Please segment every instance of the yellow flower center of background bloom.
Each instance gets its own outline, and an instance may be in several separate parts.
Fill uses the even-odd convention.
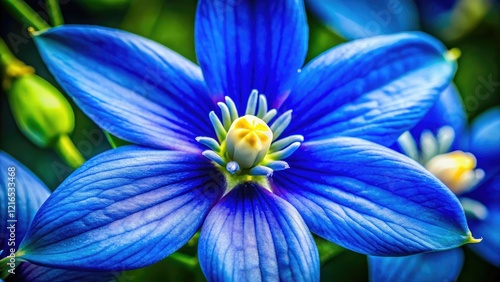
[[[477,179],[481,179],[484,173],[482,170],[476,169],[476,158],[472,154],[459,151],[455,151],[450,153],[437,155],[428,161],[425,165],[426,169],[428,170],[437,177],[456,194],[466,191],[470,187],[472,183],[477,184],[475,180]]]

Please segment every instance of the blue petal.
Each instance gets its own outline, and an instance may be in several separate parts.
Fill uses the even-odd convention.
[[[415,140],[420,140],[422,132],[427,130],[436,135],[440,128],[445,126],[449,126],[454,129],[455,137],[451,146],[451,150],[456,150],[463,146],[460,137],[465,134],[465,129],[467,125],[467,117],[462,103],[460,95],[454,84],[450,84],[440,95],[438,99],[429,111],[415,127],[409,131]],[[397,142],[390,147],[402,153],[402,149]],[[420,150],[420,142],[417,142],[417,146]]]
[[[475,155],[478,160],[478,166],[484,169],[500,169],[500,165],[498,161],[500,158],[500,134],[498,134],[500,131],[500,107],[497,106],[488,110],[475,118],[471,126],[469,149],[471,153]]]
[[[447,249],[459,246],[472,240],[463,211],[456,197],[440,182],[420,165],[408,158],[382,146],[356,138],[335,138],[318,142],[306,142],[287,160],[291,168],[273,175],[275,192],[290,202],[301,214],[311,231],[339,245],[358,252],[374,255],[405,255],[426,251]]]
[[[425,253],[402,257],[384,257],[368,256],[370,281],[375,282],[388,282],[409,281],[416,282],[439,281],[455,281],[460,273],[463,265],[464,259],[463,251],[459,248],[437,252]]]
[[[205,275],[209,281],[319,281],[319,257],[317,248],[307,227],[298,212],[287,202],[254,183],[244,183],[236,187],[219,202],[210,212],[202,228],[199,244],[199,254],[200,264]]]
[[[455,85],[451,84],[440,95],[436,102],[422,120],[410,131],[416,140],[419,140],[422,131],[429,130],[435,134],[437,134],[438,130],[444,126],[449,126],[454,129],[457,142],[459,138],[462,134],[467,124],[467,117],[461,99],[461,97]]]
[[[119,272],[89,272],[75,271],[59,269],[49,268],[28,263],[23,263],[16,268],[16,275],[10,275],[5,282],[69,282],[67,281],[76,282],[111,282],[116,281],[120,274]]]
[[[129,33],[108,28],[84,26],[73,26],[69,25],[51,29],[34,36],[41,55],[51,72],[62,87],[75,101],[78,106],[102,128],[123,139],[137,144],[160,148],[191,150],[199,150],[195,137],[213,135],[207,114],[216,106],[207,94],[199,67],[159,44]]]
[[[41,180],[20,163],[6,153],[0,151],[0,185],[2,189],[0,196],[1,206],[2,212],[0,213],[0,244],[2,252],[0,258],[10,255],[10,248],[18,249],[20,242],[25,235],[33,217],[42,204],[50,196],[50,190],[45,186]],[[15,224],[15,245],[9,245],[8,237],[1,236],[11,234],[7,228],[10,224]],[[9,217],[10,211],[13,211],[7,206],[10,206],[11,198],[14,198],[15,209],[14,218]],[[15,170],[11,176],[8,169],[13,167]]]
[[[455,63],[445,59],[443,46],[433,38],[421,33],[404,33],[390,36],[382,36],[350,42],[337,47],[321,55],[306,66],[299,76],[298,85],[293,89],[282,110],[294,109],[294,118],[287,131],[290,134],[301,134],[308,141],[325,139],[336,136],[348,136],[361,138],[389,146],[405,131],[410,129],[424,116],[443,90],[449,85],[455,69]]]
[[[202,156],[176,151],[159,151],[133,146],[127,146],[106,152],[90,160],[68,177],[43,205],[35,217],[31,227],[22,243],[20,252],[23,259],[40,265],[79,270],[123,270],[142,267],[161,260],[185,244],[200,227],[209,209],[219,197],[225,183],[213,165]]]
[[[418,10],[415,4],[411,1],[363,0],[354,1],[336,0],[306,0],[307,7],[311,9],[314,13],[317,16],[339,35],[349,40],[362,38],[405,31],[418,30],[419,26]]]
[[[470,245],[471,248],[483,258],[490,263],[496,266],[496,267],[500,267],[500,202],[496,202],[496,205],[493,207],[489,207],[488,212],[488,216],[483,221],[477,220],[473,220],[469,221],[470,228],[476,235],[483,238],[482,243]]]
[[[307,52],[308,34],[308,29],[302,0],[276,0],[272,1],[262,0],[251,1],[243,0],[200,0],[196,18],[196,51],[209,91],[222,102],[224,94],[230,97],[234,100],[240,111],[244,110],[250,91],[256,89],[261,93],[266,94],[272,107],[276,107],[288,94],[298,75],[297,70],[302,67]]]

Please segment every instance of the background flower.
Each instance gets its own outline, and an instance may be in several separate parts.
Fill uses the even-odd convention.
[[[346,39],[356,39],[383,34],[405,31],[418,30],[422,29],[445,40],[454,40],[462,36],[478,25],[481,19],[485,16],[493,1],[489,0],[468,1],[458,0],[439,1],[427,0],[387,0],[365,1],[317,0],[307,0],[308,7],[336,32]]]
[[[498,104],[498,100],[492,95],[500,84],[493,79],[498,73],[498,68],[487,63],[478,63],[487,57],[491,59],[498,56],[484,56],[488,47],[485,43],[495,36],[488,25],[495,25],[495,11],[489,10],[489,14],[474,35],[457,40],[477,26],[490,7],[490,1],[361,1],[356,2],[334,1],[318,1],[312,0],[307,2],[312,11],[322,19],[335,32],[348,39],[364,37],[410,30],[422,29],[437,35],[444,40],[453,40],[449,48],[458,47],[462,50],[463,57],[459,62],[459,69],[455,81],[462,91],[467,109],[467,113],[472,117],[477,114],[479,107],[484,108],[492,104]],[[435,254],[428,254],[405,259],[391,260],[379,260],[377,265],[370,268],[371,277],[384,280],[401,278],[399,274],[404,271],[407,280],[432,278],[439,281],[441,277],[448,279],[456,279],[462,267],[463,256],[460,250]],[[461,136],[466,126],[467,115],[462,108],[459,96],[455,87],[451,85],[441,97],[441,101],[432,111],[437,114],[427,118],[422,124],[411,131],[416,140],[418,149],[422,131],[428,128],[438,129],[444,125],[449,125],[453,127],[457,136]],[[478,149],[484,147],[492,156],[498,145],[486,144],[482,145],[474,144]],[[473,271],[481,266],[469,257],[466,269]],[[489,274],[483,274],[482,279],[498,276],[498,270],[490,266]],[[494,185],[494,176],[489,172],[486,185]],[[483,248],[495,250],[494,242],[483,244]],[[455,142],[452,149],[466,149],[467,145],[460,145]],[[479,53],[474,50],[473,44],[484,46]],[[431,256],[435,263],[422,259]],[[432,265],[447,265],[448,267],[432,267]],[[462,280],[473,276],[463,275]],[[468,138],[457,138],[464,142]],[[486,163],[487,168],[495,165]],[[481,191],[487,191],[480,188],[477,193]],[[471,45],[470,40],[476,42]],[[372,258],[372,262],[379,258]],[[484,164],[480,157],[479,162]],[[486,255],[486,250],[482,253]]]
[[[483,241],[476,246],[471,246],[473,250],[490,263],[498,267],[500,266],[500,234],[498,228],[500,220],[500,167],[498,160],[500,153],[500,140],[497,133],[500,128],[500,111],[498,107],[491,109],[475,119],[472,123],[470,129],[466,128],[466,118],[459,96],[454,87],[450,86],[447,91],[443,92],[438,102],[415,128],[410,131],[411,135],[404,136],[394,148],[413,157],[445,181],[451,177],[459,181],[447,184],[459,197],[466,212],[469,224],[476,235],[482,237]],[[369,257],[370,279],[374,281],[400,281],[401,279],[415,281],[444,280],[456,280],[460,273],[464,260],[462,249],[458,248],[450,251],[419,254],[405,257]],[[451,160],[456,156],[470,158],[477,162],[477,167],[463,167],[459,164],[449,166],[447,160]],[[436,136],[443,136],[444,131],[452,132],[451,140],[445,141]],[[416,140],[414,148],[407,146],[408,137]],[[473,173],[478,179],[466,177],[468,173]],[[465,152],[473,153],[473,157],[467,156]],[[436,165],[428,166],[434,161]],[[449,154],[452,150],[456,153]],[[431,139],[436,137],[435,142]]]
[[[4,152],[0,151],[0,168],[3,173],[0,176],[0,183],[2,190],[0,194],[1,205],[2,211],[0,224],[1,230],[6,230],[10,224],[14,224],[15,244],[12,244],[5,235],[9,235],[11,233],[1,232],[0,243],[3,251],[0,255],[1,258],[11,255],[10,249],[13,248],[17,250],[28,229],[35,214],[42,204],[49,197],[50,192],[40,180],[26,168],[21,164]],[[59,269],[44,267],[26,262],[21,262],[17,257],[17,264],[14,270],[15,274],[7,277],[6,282],[13,281],[40,282],[77,281],[94,281],[101,282],[114,281],[119,276],[108,272],[84,272]],[[8,203],[12,197],[15,198],[15,208],[14,213],[15,217],[9,217],[10,213],[6,212]],[[16,190],[6,190],[13,187]],[[8,183],[13,183],[16,185],[8,185]],[[4,261],[2,261],[2,267],[4,267]],[[12,269],[9,265],[6,269]],[[10,174],[6,172],[15,172]]]

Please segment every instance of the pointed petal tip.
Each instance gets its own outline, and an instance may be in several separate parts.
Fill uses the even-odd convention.
[[[47,35],[52,34],[50,33],[56,32],[62,29],[72,28],[78,25],[73,25],[67,26],[69,25],[65,25],[61,26],[53,27],[47,29],[41,30],[36,30],[32,27],[29,27],[27,28],[30,35],[35,41],[36,42],[40,41],[41,40],[47,39]]]
[[[474,244],[479,243],[483,240],[482,236],[481,238],[474,238],[472,234],[473,233],[469,233],[469,236],[467,242],[466,240],[466,244],[469,243]]]
[[[447,51],[446,51],[444,55],[447,60],[450,61],[457,61],[461,56],[461,50],[458,48],[453,48]]]
[[[34,37],[41,34],[45,32],[46,30],[37,31],[32,27],[31,26],[27,28],[28,31],[31,37]]]

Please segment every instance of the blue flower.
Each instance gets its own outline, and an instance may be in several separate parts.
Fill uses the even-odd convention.
[[[22,244],[19,254],[25,260],[51,266],[76,269],[98,268],[104,270],[139,268],[157,262],[180,248],[201,228],[198,252],[201,267],[208,280],[319,280],[318,252],[311,232],[357,252],[375,255],[398,255],[448,249],[474,241],[459,202],[450,190],[414,161],[383,146],[389,145],[421,119],[450,81],[455,69],[455,63],[446,58],[444,47],[434,39],[422,33],[406,33],[357,41],[329,50],[302,68],[307,49],[308,31],[303,3],[299,1],[219,1],[201,0],[196,17],[196,47],[199,67],[157,43],[122,31],[92,26],[62,26],[35,35],[35,41],[46,64],[59,83],[83,111],[105,130],[134,144],[108,151],[91,159],[67,178],[42,206]]]
[[[500,238],[499,234],[500,218],[500,165],[497,161],[500,157],[500,138],[498,134],[500,127],[500,107],[492,108],[475,119],[469,129],[466,128],[466,116],[461,105],[460,96],[452,85],[446,91],[442,93],[438,102],[415,128],[401,137],[395,147],[418,161],[439,178],[458,196],[466,213],[469,225],[474,234],[483,238],[481,243],[469,246],[487,261],[500,268]],[[463,251],[459,248],[446,251],[420,254],[404,257],[369,257],[370,275],[372,281],[454,281],[460,273],[464,259]]]
[[[115,276],[108,272],[102,273],[75,271],[51,268],[40,266],[26,262],[22,262],[15,254],[23,237],[24,237],[35,214],[42,204],[50,196],[50,190],[33,174],[25,167],[10,156],[0,150],[0,182],[1,189],[0,198],[2,211],[0,214],[0,226],[1,230],[0,239],[1,252],[3,273],[9,275],[5,281],[49,282],[66,281],[98,281],[96,282],[114,281]]]
[[[469,1],[447,0],[443,1],[427,0],[369,0],[353,1],[331,0],[305,0],[309,8],[324,22],[337,33],[343,37],[350,40],[391,33],[423,29],[445,40],[453,40],[465,34],[477,25],[486,13],[491,5],[490,1]]]

